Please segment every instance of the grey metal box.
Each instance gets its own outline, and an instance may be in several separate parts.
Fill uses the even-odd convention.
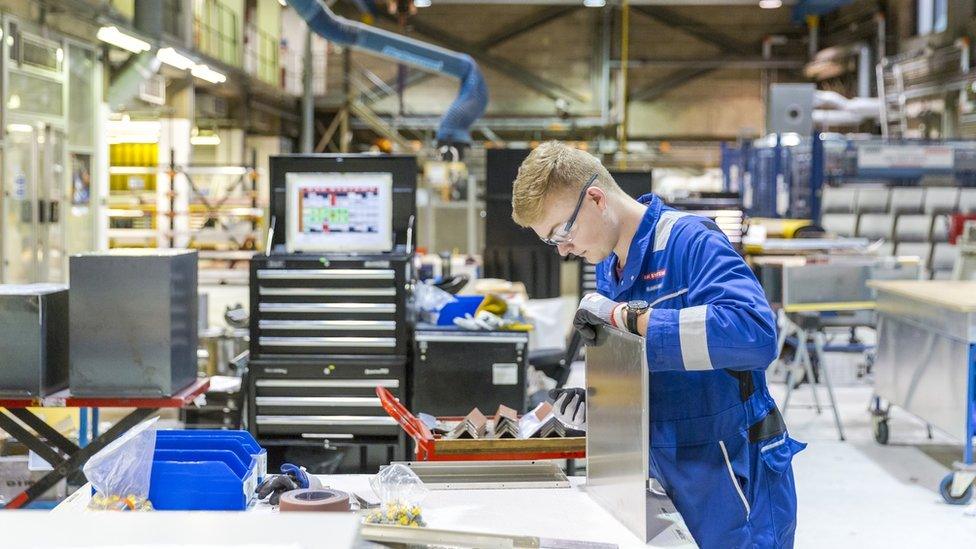
[[[197,252],[190,250],[152,250],[118,249],[107,252],[81,254],[70,257],[70,320],[71,336],[70,389],[74,396],[169,396],[188,386],[196,378],[198,333]]]
[[[768,133],[786,133],[793,132],[803,136],[811,135],[813,125],[812,111],[816,88],[814,84],[775,84],[770,87],[770,95],[768,113]]]
[[[68,383],[68,286],[52,284],[32,284],[28,285],[0,285],[0,395],[11,397],[28,397],[45,396],[66,388]]]

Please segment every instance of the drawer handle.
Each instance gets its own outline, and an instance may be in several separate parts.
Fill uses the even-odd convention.
[[[260,312],[306,313],[396,313],[396,304],[345,303],[319,304],[284,303],[261,303],[259,307]]]
[[[398,425],[396,420],[388,416],[378,416],[374,417],[366,416],[293,416],[257,415],[256,420],[258,425],[306,426],[394,426]]]
[[[365,280],[394,280],[394,270],[377,269],[258,269],[257,274],[258,279],[275,280],[311,279],[320,280],[346,280],[350,279]]]
[[[269,330],[275,329],[286,330],[353,330],[376,331],[393,331],[397,324],[393,321],[347,320],[259,320],[259,328]]]
[[[391,348],[396,346],[396,338],[347,337],[259,337],[260,345],[268,347],[355,347],[378,348]]]
[[[386,388],[400,388],[400,381],[395,379],[374,379],[332,380],[310,379],[262,379],[255,382],[256,387],[277,388],[374,388],[378,386]]]
[[[380,407],[381,405],[379,398],[373,397],[287,397],[259,396],[255,398],[255,403],[259,406],[306,406],[337,407],[341,406],[354,407]]]

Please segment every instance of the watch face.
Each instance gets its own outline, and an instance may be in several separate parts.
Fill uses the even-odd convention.
[[[643,311],[649,308],[649,302],[642,300],[635,300],[627,302],[627,308],[631,310],[638,311]]]

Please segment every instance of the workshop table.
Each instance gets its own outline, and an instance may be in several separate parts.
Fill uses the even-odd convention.
[[[585,477],[570,477],[570,488],[481,490],[477,489],[447,490],[431,490],[422,504],[424,518],[429,528],[436,529],[511,535],[612,544],[621,548],[662,547],[689,549],[697,547],[680,516],[666,497],[657,497],[655,501],[661,517],[674,523],[645,545],[621,523],[593,500],[585,491]],[[376,499],[369,485],[370,475],[318,475],[324,486]],[[83,511],[91,496],[91,487],[86,485],[70,496],[55,509],[53,513],[74,513]],[[271,513],[276,511],[266,503],[260,502],[252,505],[248,512]],[[252,544],[268,541],[275,541],[276,527],[267,531],[267,539],[254,538]]]
[[[879,314],[878,351],[875,366],[875,393],[877,397],[874,408],[875,436],[878,442],[886,443],[888,438],[888,409],[892,404],[900,407],[944,431],[963,443],[963,462],[954,464],[955,471],[944,478],[939,490],[946,502],[962,504],[971,500],[976,473],[973,457],[973,438],[976,434],[976,312],[976,282],[955,281],[873,281],[868,284],[877,290],[877,310]],[[882,408],[880,399],[886,400],[890,406]]]
[[[185,408],[206,392],[209,387],[209,379],[199,379],[175,395],[168,397],[75,397],[65,390],[46,397],[14,398],[0,398],[0,429],[8,433],[50,464],[53,469],[5,505],[2,509],[19,509],[40,496],[64,478],[82,469],[88,459],[127,431],[163,408]],[[105,432],[95,437],[86,445],[78,446],[28,409],[33,407],[52,408],[135,408]],[[21,425],[18,420],[28,426],[33,432]]]

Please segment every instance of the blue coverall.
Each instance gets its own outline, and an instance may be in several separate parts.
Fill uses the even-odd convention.
[[[791,458],[807,445],[791,439],[766,385],[765,370],[776,354],[776,330],[774,317],[756,277],[713,221],[672,209],[651,193],[639,198],[648,208],[632,241],[622,273],[618,279],[616,253],[596,266],[598,292],[614,301],[645,300],[652,305],[646,336],[650,405],[650,472],[662,483],[701,548],[792,548],[796,521],[796,498]]]

